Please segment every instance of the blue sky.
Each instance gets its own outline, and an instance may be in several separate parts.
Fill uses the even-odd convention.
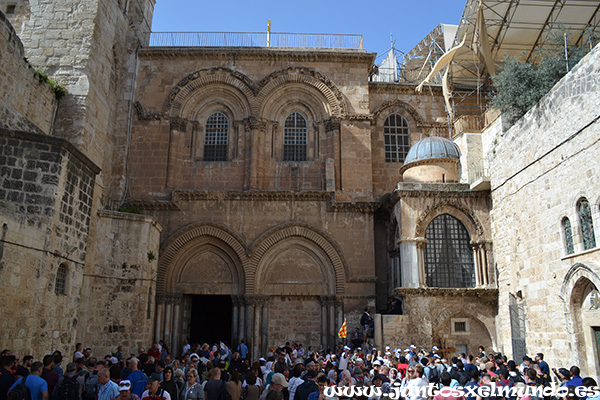
[[[268,18],[272,20],[271,32],[358,34],[364,35],[364,46],[367,51],[382,54],[390,48],[390,33],[394,36],[396,49],[407,52],[440,23],[455,24],[459,23],[466,0],[384,0],[378,1],[338,0],[334,1],[320,0],[304,0],[300,2],[264,0],[254,1],[247,0],[213,1],[187,0],[156,0],[152,30],[156,32],[175,31],[261,32],[266,31]],[[381,62],[384,57],[380,57],[376,62]]]

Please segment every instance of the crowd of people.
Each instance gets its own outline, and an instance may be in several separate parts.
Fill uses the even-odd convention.
[[[505,355],[479,348],[476,355],[457,354],[449,358],[435,346],[427,350],[411,345],[404,349],[377,349],[367,341],[360,343],[363,347],[350,340],[335,351],[320,352],[289,342],[259,357],[253,357],[242,339],[233,350],[222,342],[212,345],[186,342],[177,358],[173,357],[164,342],[154,343],[148,350],[141,348],[126,358],[124,347],[118,347],[114,353],[99,359],[93,355],[92,349],[78,345],[67,363],[59,351],[46,355],[39,361],[30,355],[21,358],[7,350],[3,351],[0,360],[0,400],[317,400],[336,399],[380,400],[385,397],[404,400],[441,400],[450,397],[454,400],[589,400],[600,400],[600,392],[579,392],[578,388],[597,388],[596,381],[590,377],[582,378],[578,366],[551,369],[540,352],[533,359],[526,356],[519,362],[507,359]],[[485,395],[470,389],[488,387],[512,388],[519,385],[531,388],[564,387],[561,395],[533,392],[520,396],[511,393]],[[326,387],[339,388],[351,387],[378,388],[369,392],[336,392]],[[414,390],[425,387],[441,389],[440,393]]]

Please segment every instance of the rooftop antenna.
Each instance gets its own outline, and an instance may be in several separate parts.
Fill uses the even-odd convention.
[[[271,29],[271,21],[269,18],[268,23],[267,40],[267,47],[270,47],[270,43]]]

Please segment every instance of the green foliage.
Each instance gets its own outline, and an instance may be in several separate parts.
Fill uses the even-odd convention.
[[[152,262],[152,261],[156,260],[156,256],[154,252],[152,251],[148,251],[147,254],[148,262]]]
[[[559,29],[549,36],[545,44],[530,58],[536,61],[524,61],[518,58],[510,57],[505,58],[503,67],[497,74],[492,77],[495,93],[490,102],[491,106],[500,110],[507,121],[511,126],[519,119],[543,97],[567,72],[567,63],[564,45],[565,29]],[[596,43],[593,34],[590,30],[584,38],[582,46],[568,46],[568,70],[573,68],[589,50],[589,43]]]
[[[138,207],[127,204],[125,204],[121,206],[118,211],[128,213],[137,214],[141,214],[141,210]]]
[[[60,100],[62,98],[67,94],[67,90],[65,86],[53,78],[48,76],[47,74],[39,70],[35,70],[38,74],[38,78],[40,83],[46,83],[50,85],[53,89],[56,100]]]

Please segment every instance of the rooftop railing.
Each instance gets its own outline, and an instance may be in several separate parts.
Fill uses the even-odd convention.
[[[254,32],[151,32],[149,47],[263,47],[286,48],[314,48],[337,49],[363,49],[363,36],[356,34],[329,34]]]

